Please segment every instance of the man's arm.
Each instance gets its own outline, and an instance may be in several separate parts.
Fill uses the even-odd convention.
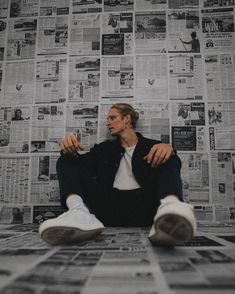
[[[170,157],[174,152],[172,147],[168,144],[162,143],[157,144],[153,145],[149,152],[144,158],[153,168],[165,163]]]

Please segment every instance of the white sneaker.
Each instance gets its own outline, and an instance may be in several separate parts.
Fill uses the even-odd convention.
[[[157,213],[154,218],[154,223],[151,229],[148,237],[150,241],[153,245],[161,245],[172,246],[186,242],[193,238],[196,232],[196,221],[193,210],[193,206],[189,204],[179,201],[175,196],[169,196],[162,200],[161,199],[161,204],[158,209]]]
[[[39,233],[42,239],[48,243],[52,245],[74,244],[81,241],[88,240],[97,235],[103,231],[105,227],[95,216],[87,211],[80,208],[75,208],[67,211],[56,218],[46,220],[40,225],[39,229]]]

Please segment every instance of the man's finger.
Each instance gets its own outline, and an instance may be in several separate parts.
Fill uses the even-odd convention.
[[[68,153],[73,153],[74,152],[71,146],[67,137],[63,139],[61,143],[63,144],[64,148],[64,150]]]
[[[154,155],[151,166],[154,167],[159,165],[162,161],[164,157],[163,153],[161,152],[158,151],[160,150],[157,150]]]
[[[154,147],[152,147],[149,152],[147,156],[147,161],[150,165],[151,164],[154,157],[155,152],[156,152]]]
[[[156,164],[159,165],[164,159],[166,154],[165,153],[164,149],[160,149],[156,150],[155,156],[156,158]]]
[[[80,142],[79,142],[74,134],[70,134],[62,139],[59,143],[60,146],[64,153],[74,153],[78,151],[79,150],[84,150],[84,148]]]

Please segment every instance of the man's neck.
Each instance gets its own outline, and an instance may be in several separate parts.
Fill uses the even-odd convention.
[[[124,148],[131,147],[136,145],[138,141],[138,137],[133,129],[131,129],[121,135],[120,138],[121,144]]]

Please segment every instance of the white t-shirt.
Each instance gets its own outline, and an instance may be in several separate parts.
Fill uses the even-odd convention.
[[[116,174],[114,182],[113,187],[117,188],[121,190],[130,190],[140,188],[140,186],[136,180],[133,174],[132,169],[132,165],[131,160],[132,162],[132,156],[136,145],[133,146],[128,148],[125,148],[125,152],[120,162],[119,168]]]

